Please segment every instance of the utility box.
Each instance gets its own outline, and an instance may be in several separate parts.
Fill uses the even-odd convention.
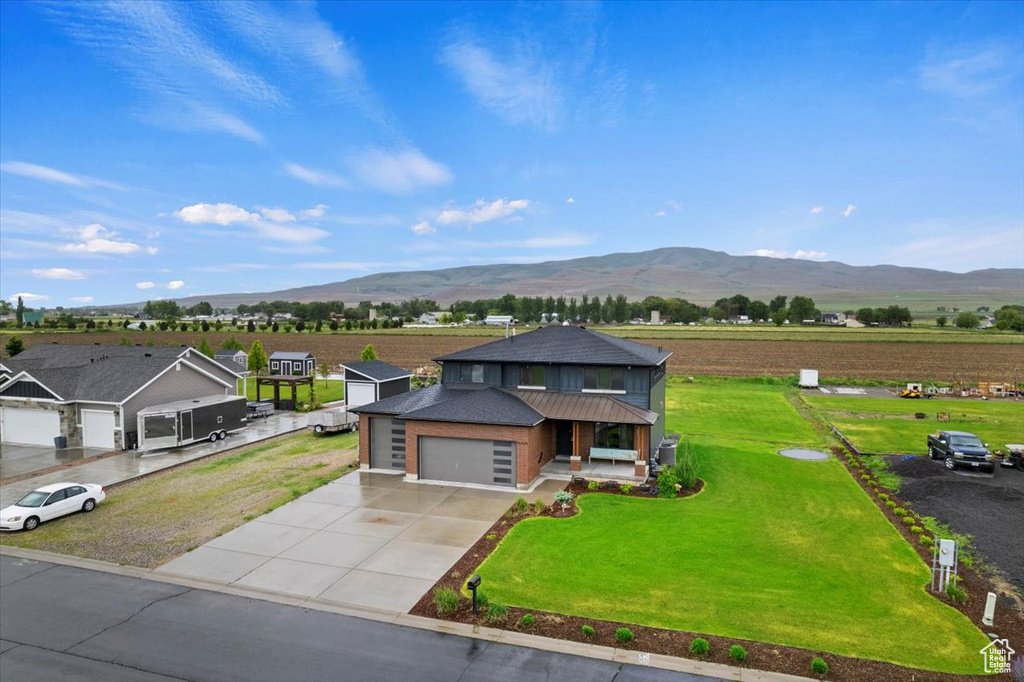
[[[819,375],[818,370],[806,369],[801,369],[799,377],[799,387],[804,388],[819,388]]]

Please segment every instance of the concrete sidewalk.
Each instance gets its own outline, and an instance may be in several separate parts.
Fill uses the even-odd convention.
[[[153,570],[141,569],[45,552],[2,546],[0,553],[28,561],[47,562],[160,582],[213,592],[234,595],[393,624],[413,628],[475,639],[628,664],[645,666],[670,671],[711,677],[739,682],[815,682],[811,678],[661,655],[548,638],[535,635],[420,617],[393,611],[335,603],[315,598],[305,598],[273,591],[187,578]]]
[[[0,508],[13,504],[27,493],[43,485],[67,481],[98,484],[108,486],[141,477],[174,466],[277,436],[301,430],[306,427],[308,417],[307,413],[279,412],[265,419],[254,420],[244,429],[217,443],[203,442],[184,447],[141,454],[136,451],[127,451],[108,457],[13,482],[0,487]]]

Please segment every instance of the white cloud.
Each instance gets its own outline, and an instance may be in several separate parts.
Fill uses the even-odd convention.
[[[146,253],[150,255],[156,255],[160,252],[158,247],[151,246],[146,248]]]
[[[21,292],[10,296],[8,300],[11,302],[16,302],[20,297],[24,303],[42,302],[51,300],[50,296],[25,292]]]
[[[350,183],[344,178],[338,175],[328,172],[314,170],[296,163],[286,163],[284,167],[287,173],[299,180],[311,185],[321,187],[332,187],[346,189],[350,187]]]
[[[65,253],[96,254],[129,255],[139,251],[141,247],[136,243],[115,239],[116,233],[97,223],[85,226],[76,231],[79,241],[58,246],[58,250]]]
[[[683,207],[682,203],[676,200],[669,199],[665,202],[665,206],[675,211],[681,211]]]
[[[170,290],[177,290],[182,288],[185,286],[185,282],[181,280],[176,280],[168,282],[166,288]]]
[[[910,267],[923,267],[962,272],[986,268],[1021,268],[1022,250],[1024,246],[1024,224],[1018,222],[994,225],[928,225],[929,237],[908,242],[890,249],[883,255],[886,263]],[[971,234],[970,239],[965,239],[963,234]]]
[[[446,184],[451,181],[452,175],[447,167],[430,159],[417,149],[410,148],[400,151],[385,151],[377,149],[368,150],[350,160],[350,165],[354,173],[369,185],[381,191],[393,194],[406,194],[425,188]]]
[[[654,215],[657,217],[663,217],[667,215],[666,211],[664,210],[660,210]]]
[[[92,187],[102,187],[112,189],[123,189],[121,186],[99,179],[69,173],[48,167],[24,162],[5,162],[0,164],[0,171],[52,183],[63,184],[81,188]]]
[[[529,124],[538,129],[551,131],[558,127],[562,106],[562,96],[556,84],[555,70],[553,66],[534,58],[526,52],[520,52],[505,60],[500,60],[492,52],[469,41],[452,43],[443,49],[440,60],[460,77],[463,85],[481,104],[512,124]]]
[[[513,242],[513,245],[520,246],[524,248],[550,248],[576,246],[581,246],[590,244],[593,240],[589,237],[581,235],[562,235],[564,236],[540,237],[528,238],[518,242]]]
[[[206,203],[201,203],[185,207],[174,213],[179,219],[190,224],[216,224],[225,226],[240,222],[244,223],[259,221],[259,216],[233,204],[223,203],[212,204]]]
[[[819,214],[823,211],[823,207],[821,206],[815,206],[810,209],[810,214]]]
[[[151,281],[144,281],[142,282],[137,282],[135,286],[137,289],[144,290],[151,289],[155,287],[155,283]]]
[[[850,218],[855,211],[859,209],[856,205],[848,204],[847,208],[842,212],[845,219],[846,218]]]
[[[530,205],[530,201],[525,199],[512,200],[498,199],[488,202],[481,199],[476,201],[469,210],[453,209],[447,209],[440,212],[437,218],[437,222],[445,225],[462,223],[474,225],[505,217],[512,216],[516,211],[525,210]]]
[[[328,206],[324,204],[319,204],[312,208],[302,210],[301,213],[302,218],[307,219],[318,219],[324,216]]]
[[[276,222],[295,222],[296,218],[293,214],[282,208],[261,208],[259,210],[263,218]]]
[[[970,99],[989,94],[1012,80],[1012,75],[1005,70],[1009,56],[1006,50],[989,46],[984,48],[965,49],[960,48],[941,54],[933,49],[919,69],[920,84],[923,89],[961,99]]]
[[[418,235],[428,235],[436,233],[436,228],[431,225],[429,221],[422,221],[410,227],[411,231]]]
[[[50,268],[46,269],[33,269],[32,273],[39,278],[65,280],[80,280],[85,278],[84,274],[78,271],[64,268]]]
[[[570,204],[574,204],[575,202],[574,198],[571,196],[567,198],[566,203]]]
[[[758,249],[746,254],[755,256],[784,259],[815,260],[824,260],[830,255],[826,252],[813,250],[798,250],[792,253],[784,251],[765,249]]]
[[[73,297],[70,297],[69,300],[80,303],[90,303],[94,301],[94,297],[90,296],[77,296]]]

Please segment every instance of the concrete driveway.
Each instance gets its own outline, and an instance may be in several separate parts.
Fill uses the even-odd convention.
[[[404,482],[402,475],[373,472],[353,472],[218,538],[156,569],[161,572],[216,582],[397,612],[407,612],[512,504],[520,492]],[[549,502],[565,482],[546,481],[530,494],[530,499],[545,498]]]

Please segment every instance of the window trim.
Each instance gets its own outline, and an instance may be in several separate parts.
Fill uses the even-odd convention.
[[[594,447],[632,451],[637,451],[636,444],[637,440],[636,429],[636,425],[614,422],[594,422]],[[619,433],[620,444],[616,446],[609,445],[607,436],[602,443],[599,437],[599,433],[602,426],[607,427],[614,427],[618,430],[628,429],[630,443],[625,448],[621,442],[625,433]],[[606,428],[605,431],[606,436],[610,429]]]
[[[535,364],[521,364],[519,367],[519,372],[517,388],[527,390],[546,390],[547,373],[545,365]],[[539,370],[540,374],[540,383],[523,383],[524,373],[531,374]],[[527,377],[535,382],[537,377]]]

